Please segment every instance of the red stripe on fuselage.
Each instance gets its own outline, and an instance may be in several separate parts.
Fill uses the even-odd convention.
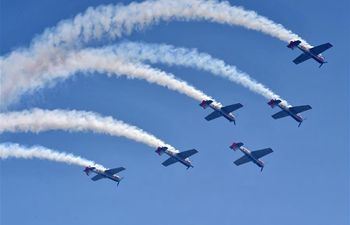
[[[298,48],[306,54],[308,54],[315,60],[320,63],[325,63],[325,61],[323,57],[319,55],[315,55],[311,52],[310,51],[310,50],[303,46],[302,47],[298,46]]]
[[[324,58],[320,56],[316,56],[312,55],[312,58],[316,60],[317,62],[321,63],[325,63],[325,62]]]
[[[231,122],[235,120],[235,118],[232,113],[227,114],[221,110],[222,109],[217,106],[208,105],[213,109],[213,110],[219,113],[230,121],[231,121]]]
[[[303,121],[300,115],[299,116],[296,114],[294,114],[288,110],[289,111],[286,111],[290,116],[298,122],[302,122]]]
[[[247,149],[243,147],[239,149],[252,161],[252,162],[256,164],[260,167],[264,166],[264,164],[261,160],[257,159],[252,156],[250,151]]]

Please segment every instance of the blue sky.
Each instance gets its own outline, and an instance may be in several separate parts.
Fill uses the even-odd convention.
[[[119,174],[125,177],[119,186],[108,180],[94,182],[82,172],[83,167],[42,160],[9,159],[1,161],[1,224],[123,224],[283,224],[347,224],[349,220],[349,1],[341,1],[331,4],[327,1],[271,1],[267,3],[254,1],[230,1],[231,5],[244,7],[281,24],[314,45],[330,42],[335,46],[323,54],[329,62],[319,69],[317,64],[313,59],[296,66],[292,61],[302,52],[296,50],[292,51],[286,47],[287,43],[265,34],[238,26],[231,26],[208,22],[163,22],[114,41],[105,41],[91,43],[96,48],[123,40],[170,44],[178,47],[195,48],[223,60],[227,64],[236,66],[295,106],[309,104],[313,109],[302,114],[307,120],[298,128],[296,122],[290,118],[274,120],[270,116],[278,111],[269,107],[265,98],[237,84],[204,71],[175,66],[156,64],[151,66],[170,72],[226,105],[240,102],[245,106],[234,113],[238,117],[236,126],[222,118],[208,122],[203,118],[212,111],[199,108],[198,102],[182,94],[142,80],[111,77],[99,73],[79,74],[50,88],[46,88],[23,96],[19,103],[10,106],[9,110],[18,111],[31,108],[80,110],[91,111],[120,120],[139,127],[181,150],[195,148],[200,152],[190,158],[195,168],[187,170],[179,163],[165,168],[160,164],[168,158],[164,155],[160,157],[149,146],[125,138],[91,133],[71,133],[58,130],[40,133],[1,133],[1,142],[12,142],[27,146],[39,145],[62,152],[67,152],[87,158],[110,168],[122,166],[127,170]],[[108,1],[17,1],[1,0],[1,56],[5,56],[15,49],[29,46],[33,37],[42,33],[46,28],[56,26],[59,21],[73,18],[91,6],[112,3]],[[237,167],[232,162],[242,156],[242,152],[234,152],[228,148],[235,141],[244,143],[249,150],[271,147],[275,152],[262,159],[268,163],[262,174],[257,166],[251,163]]]

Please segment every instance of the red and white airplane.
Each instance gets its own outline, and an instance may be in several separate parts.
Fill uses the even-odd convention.
[[[236,164],[238,166],[251,161],[252,162],[258,166],[261,167],[261,171],[262,171],[265,165],[263,161],[259,159],[268,154],[272,153],[274,151],[270,148],[267,148],[259,150],[254,151],[250,151],[247,149],[243,147],[243,143],[241,142],[237,143],[235,142],[229,147],[235,151],[238,149],[242,151],[244,154],[244,156],[243,156],[234,162],[234,164]]]
[[[273,107],[277,106],[283,110],[271,116],[275,119],[284,118],[282,117],[290,116],[298,122],[299,122],[299,128],[303,120],[300,114],[299,113],[313,108],[309,105],[297,106],[291,107],[293,106],[287,106],[284,104],[280,102],[282,102],[281,100],[271,99],[267,104],[271,106],[271,108],[275,108]]]
[[[161,155],[164,153],[170,156],[167,160],[162,163],[164,166],[168,166],[173,164],[177,162],[179,162],[186,166],[188,170],[188,168],[193,167],[193,166],[188,158],[189,157],[199,152],[195,149],[188,150],[183,152],[179,152],[174,150],[171,150],[166,147],[158,147],[156,151],[154,151],[160,155]]]
[[[310,47],[302,45],[300,40],[295,40],[297,41],[290,41],[290,44],[287,45],[287,47],[293,50],[295,46],[304,52],[294,60],[292,61],[296,64],[302,63],[303,62],[311,58],[312,58],[320,64],[319,68],[325,63],[327,63],[321,53],[332,47],[333,45],[329,43],[327,43],[314,47]]]
[[[116,173],[118,173],[126,169],[124,167],[120,167],[112,169],[102,170],[98,169],[95,167],[86,167],[83,171],[89,176],[90,173],[93,172],[98,174],[91,178],[91,180],[96,181],[97,181],[103,178],[107,178],[117,182],[117,186],[119,186],[119,182],[124,178],[120,178]]]
[[[231,122],[235,122],[233,123],[236,124],[235,118],[233,114],[230,112],[232,112],[244,106],[240,103],[230,105],[226,106],[223,106],[219,103],[215,102],[211,100],[204,100],[198,105],[205,109],[209,106],[211,108],[215,111],[213,112],[204,118],[208,121],[215,119],[222,116],[224,117]]]

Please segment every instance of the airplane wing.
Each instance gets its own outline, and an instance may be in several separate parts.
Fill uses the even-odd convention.
[[[208,121],[209,121],[217,118],[221,116],[221,114],[215,111],[213,112],[204,118],[207,120]]]
[[[91,178],[91,180],[96,181],[101,180],[99,179],[105,178],[99,174],[97,174],[97,175]]]
[[[333,46],[329,43],[325,43],[327,44],[324,44],[311,48],[310,51],[311,52],[316,55],[317,55],[323,52],[332,47]]]
[[[106,173],[110,175],[113,175],[122,171],[126,169],[123,167],[117,167],[119,168],[110,169],[103,171]]]
[[[311,106],[307,105],[302,105],[304,106],[300,106],[290,107],[289,110],[294,113],[297,114],[304,111],[311,109],[312,109]]]
[[[234,104],[223,107],[221,109],[228,113],[232,112],[244,106],[240,103],[236,103],[238,104]]]
[[[175,158],[171,157],[169,158],[161,164],[165,165],[163,166],[168,166],[173,164],[177,162],[177,160]]]
[[[288,113],[282,110],[282,111],[279,112],[271,116],[275,119],[277,119],[282,118],[288,116]]]
[[[264,149],[253,151],[252,150],[251,154],[254,158],[258,159],[264,156],[273,152],[274,151],[270,148],[266,148]]]
[[[311,55],[303,53],[294,60],[292,61],[296,64],[298,64],[303,62],[311,58]]]
[[[190,149],[192,150],[189,150],[178,153],[178,157],[179,156],[184,159],[185,159],[199,152],[195,149]]]
[[[234,162],[234,164],[236,164],[238,166],[251,161],[245,154],[244,156],[243,156]]]

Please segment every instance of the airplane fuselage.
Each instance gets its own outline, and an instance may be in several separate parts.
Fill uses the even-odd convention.
[[[307,47],[303,45],[299,44],[297,47],[306,54],[310,55],[314,60],[321,64],[325,63],[325,59],[323,58],[321,54],[316,55],[311,52],[309,47]]]
[[[258,159],[257,159],[251,155],[251,151],[250,151],[242,146],[238,148],[244,153],[242,154],[245,154],[253,163],[262,168],[263,166],[264,168],[264,162],[262,160]]]
[[[301,116],[302,115],[296,114],[290,111],[289,107],[284,105],[280,103],[276,105],[278,106],[278,107],[284,111],[295,120],[300,123],[304,121],[303,120]]]
[[[175,159],[179,162],[181,163],[187,167],[193,167],[189,159],[188,158],[184,159],[180,157],[176,154],[178,154],[178,152],[172,151],[168,149],[162,152],[166,153],[169,156]]]
[[[91,171],[102,176],[105,178],[107,178],[117,182],[121,181],[121,178],[117,175],[110,175],[101,170],[97,169],[94,169]]]
[[[213,103],[212,103],[210,104],[209,105],[210,109],[211,108],[219,114],[227,119],[231,122],[234,122],[235,120],[235,118],[232,113],[228,113],[223,110],[221,105]]]

